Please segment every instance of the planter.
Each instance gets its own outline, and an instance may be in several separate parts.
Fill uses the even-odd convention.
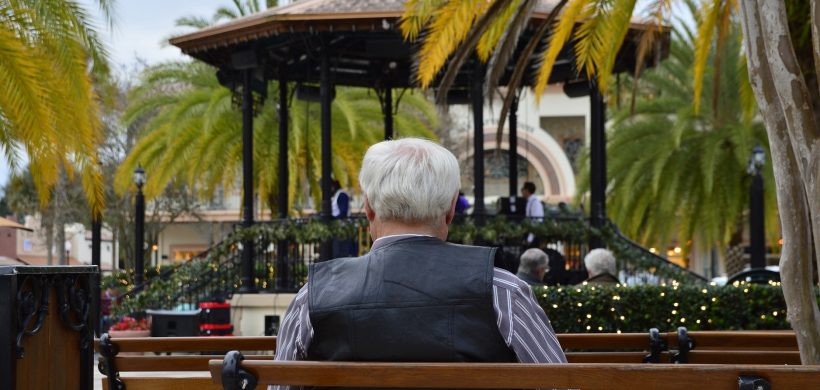
[[[116,339],[134,338],[143,337],[150,337],[150,330],[109,330],[108,333],[110,337],[116,341]],[[141,352],[122,352],[117,355],[122,356],[142,356],[145,354]]]
[[[108,333],[111,338],[129,338],[146,337],[150,337],[150,330],[109,330]]]

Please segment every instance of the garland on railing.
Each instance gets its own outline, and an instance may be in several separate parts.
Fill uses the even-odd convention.
[[[547,218],[542,221],[528,219],[514,220],[501,216],[486,217],[483,224],[469,217],[450,225],[448,241],[467,244],[494,245],[521,245],[530,233],[543,242],[586,242],[592,237],[597,237],[632,271],[642,271],[661,278],[701,282],[684,268],[671,264],[622,237],[613,224],[607,224],[601,229],[594,228],[582,217],[576,214],[564,214]],[[319,243],[327,240],[355,238],[368,225],[365,218],[326,221],[316,219],[284,220],[258,224],[247,228],[239,228],[222,242],[212,247],[202,259],[181,265],[168,277],[155,279],[138,294],[128,294],[118,303],[112,304],[112,314],[119,315],[141,311],[159,302],[170,304],[176,292],[182,287],[193,285],[210,270],[215,270],[225,261],[238,261],[237,248],[248,240],[267,240],[271,242],[286,240],[304,243]],[[128,290],[134,287],[129,285]]]

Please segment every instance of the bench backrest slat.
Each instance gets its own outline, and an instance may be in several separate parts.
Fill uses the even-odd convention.
[[[222,390],[222,386],[213,383],[211,378],[205,376],[201,377],[182,377],[178,378],[168,377],[161,377],[145,377],[121,378],[121,379],[127,390]],[[103,390],[109,390],[108,382],[103,381]]]
[[[710,390],[737,390],[739,375],[752,375],[764,377],[772,384],[772,388],[804,388],[808,384],[820,383],[820,366],[765,366],[638,364],[498,364],[476,363],[472,364],[436,363],[358,363],[336,362],[284,362],[244,360],[241,366],[258,379],[258,389],[270,384],[307,386],[430,388],[491,388],[500,389],[519,388],[565,388],[631,390],[638,388],[660,388],[672,390],[688,390],[698,385],[707,385]],[[210,365],[211,375],[215,383],[221,383],[222,360],[211,360]]]
[[[579,334],[558,334],[556,335],[563,349],[567,350],[582,349],[586,350],[601,349],[613,350],[624,349],[634,349],[643,350],[648,348],[649,340],[648,333],[625,333],[621,334],[607,333],[593,334],[595,333],[585,334]]]
[[[692,331],[687,333],[695,342],[695,350],[727,349],[736,350],[788,350],[797,351],[798,345],[794,331]],[[678,346],[676,334],[671,332],[666,335],[669,342],[670,348]]]
[[[118,357],[114,359],[116,366],[120,372],[137,372],[160,371],[208,371],[208,362],[213,359],[222,359],[225,355],[175,355],[173,356],[132,356]],[[247,355],[247,359],[260,360],[273,360],[273,355]]]
[[[115,338],[111,340],[119,347],[119,352],[181,352],[204,351],[227,351],[231,350],[252,351],[276,351],[276,337],[272,336],[262,337],[234,336],[227,337],[167,337]],[[95,351],[99,351],[99,340],[95,340]]]

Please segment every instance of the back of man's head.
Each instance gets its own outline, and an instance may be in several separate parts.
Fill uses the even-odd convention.
[[[525,273],[539,277],[543,277],[543,273],[549,270],[548,257],[546,253],[540,249],[536,248],[530,248],[523,253],[520,258],[520,263],[518,271],[520,273]]]
[[[446,215],[454,204],[460,185],[460,173],[457,160],[451,152],[432,141],[415,138],[407,138],[380,142],[371,146],[364,156],[359,176],[360,186],[370,207],[379,219],[399,221],[410,223],[433,223]]]
[[[527,190],[530,194],[534,194],[536,190],[536,187],[534,183],[532,182],[525,182],[523,185],[523,189]]]
[[[614,255],[608,250],[599,248],[591,251],[584,257],[584,263],[590,278],[591,278],[604,273],[608,273],[612,275],[616,275],[616,261]]]

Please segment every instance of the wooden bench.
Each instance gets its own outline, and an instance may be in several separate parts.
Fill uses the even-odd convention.
[[[100,353],[99,371],[107,377],[102,379],[104,389],[120,390],[149,389],[166,390],[221,389],[212,383],[207,375],[208,361],[212,359],[223,359],[225,351],[234,350],[260,352],[266,352],[266,355],[249,355],[256,359],[272,359],[276,346],[276,337],[170,337],[166,338],[152,337],[112,339],[104,333],[101,338],[95,341],[95,350]],[[173,355],[157,355],[144,353],[181,353],[179,352],[195,353],[199,354]],[[142,373],[142,376],[133,377],[121,376],[120,373]]]
[[[244,360],[240,352],[231,352],[222,360],[209,361],[212,380],[226,390],[250,390],[271,385],[286,385],[315,387],[390,388],[440,388],[535,389],[539,388],[631,390],[640,389],[688,390],[699,387],[718,390],[757,390],[806,388],[820,383],[820,366],[724,365],[683,364],[574,363],[564,364],[457,363],[360,363],[338,362],[285,362],[257,360]]]
[[[557,335],[570,363],[654,363],[765,364],[771,365],[800,364],[799,354],[794,333],[789,331],[745,331],[687,332],[683,328],[677,332],[663,333],[658,332],[618,334],[561,334]],[[143,354],[147,352],[211,352],[235,350],[244,351],[267,351],[265,355],[247,355],[248,360],[271,360],[276,344],[276,337],[199,337],[110,339],[105,335],[95,343],[95,349],[101,353],[100,370],[106,376],[103,380],[104,389],[122,389],[121,384],[129,390],[140,389],[221,389],[210,381],[208,374],[209,360],[223,358],[223,354],[157,356]],[[144,353],[138,356],[124,356],[120,354],[129,352]],[[137,372],[140,376],[120,376],[120,373],[132,374]]]

